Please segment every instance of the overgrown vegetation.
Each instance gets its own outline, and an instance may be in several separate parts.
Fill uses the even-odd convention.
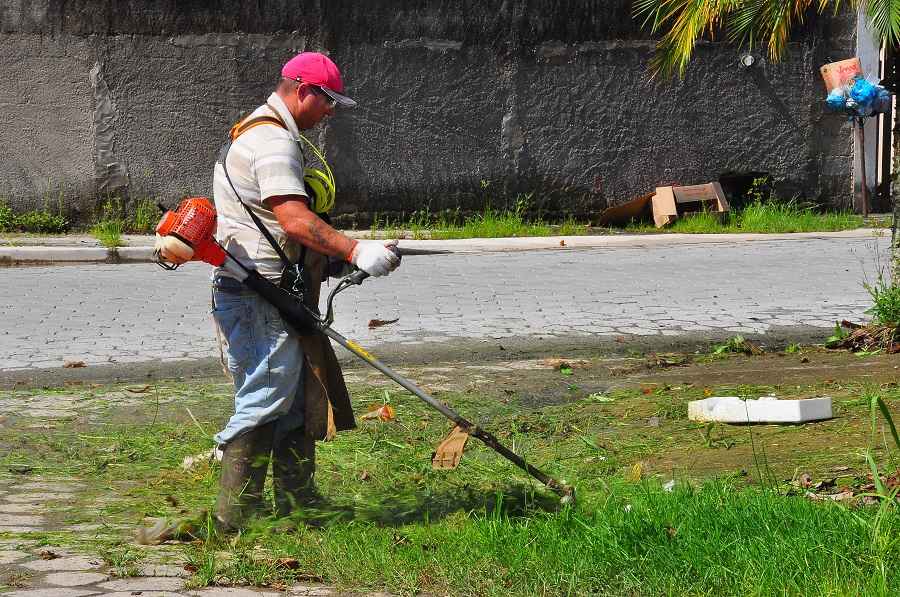
[[[645,221],[633,222],[625,227],[626,232],[649,233],[780,233],[836,231],[860,228],[866,224],[862,217],[851,213],[819,211],[815,206],[778,197],[767,178],[755,179],[744,197],[739,198],[738,205],[744,205],[727,214],[704,212],[692,213],[679,218],[670,226],[660,230]],[[580,235],[600,232],[586,223],[581,223],[570,218],[560,224],[549,224],[540,217],[531,215],[531,195],[519,196],[514,208],[501,210],[486,207],[482,213],[463,217],[458,209],[432,213],[427,209],[416,212],[407,220],[394,220],[376,215],[370,229],[373,237],[428,239],[442,239]]]
[[[872,298],[872,305],[866,312],[872,315],[872,320],[866,324],[860,324],[844,320],[837,323],[834,332],[826,341],[826,346],[830,348],[845,348],[860,354],[875,354],[880,352],[900,353],[900,284],[895,280],[891,280],[885,273],[884,268],[879,267],[875,282],[865,282],[864,286]]]
[[[531,206],[531,194],[518,197],[513,208],[497,210],[488,206],[481,213],[463,217],[459,209],[433,213],[427,209],[415,212],[407,221],[393,221],[386,217],[375,216],[371,229],[372,235],[397,238],[410,237],[414,239],[496,238],[501,237],[535,237],[557,235],[570,235],[587,234],[589,223],[580,223],[570,218],[558,225],[546,223],[541,217],[528,217]]]
[[[124,244],[121,237],[126,225],[121,201],[109,199],[102,206],[100,219],[91,227],[90,232],[103,246],[111,248],[121,246]]]
[[[64,214],[62,199],[62,195],[57,195],[55,198],[48,192],[44,197],[42,208],[17,214],[13,211],[6,200],[0,199],[0,233],[17,232],[48,234],[57,234],[65,232],[69,229],[69,223]],[[55,199],[56,209],[51,209],[50,205]]]
[[[196,585],[248,583],[279,588],[297,580],[321,579],[345,588],[469,595],[600,594],[723,594],[892,595],[900,591],[900,575],[893,564],[900,555],[900,516],[894,501],[897,479],[890,474],[900,462],[886,417],[897,413],[900,389],[893,381],[831,379],[810,384],[705,386],[701,383],[608,383],[614,366],[570,359],[541,371],[517,368],[505,374],[467,370],[447,375],[437,396],[492,431],[531,462],[578,486],[578,503],[570,508],[473,439],[458,470],[433,471],[430,452],[452,425],[408,394],[367,381],[354,381],[355,408],[361,413],[387,402],[396,410],[394,421],[360,420],[360,428],[319,446],[317,482],[329,501],[290,520],[262,519],[238,537],[220,538],[202,525],[215,494],[217,467],[205,461],[186,471],[180,467],[183,457],[206,451],[232,399],[227,384],[156,384],[152,386],[65,388],[59,395],[77,395],[79,418],[55,420],[53,430],[28,428],[19,413],[0,429],[0,463],[48,477],[78,475],[89,489],[64,515],[66,522],[139,523],[141,517],[195,515],[199,541],[184,547]],[[686,420],[686,401],[710,395],[758,396],[772,393],[792,398],[826,393],[835,397],[837,419],[805,426],[711,427]],[[746,359],[756,372],[800,356],[738,356],[706,365],[716,369]],[[806,498],[816,485],[850,488],[855,497],[845,501]],[[123,542],[103,547],[125,572],[137,564]],[[28,392],[0,392],[0,401],[27,400]],[[808,471],[816,483],[797,482],[798,471]],[[415,379],[428,378],[424,370],[411,372]],[[92,505],[112,493],[117,500]]]
[[[3,233],[12,231],[15,225],[15,217],[11,209],[6,201],[0,199],[0,233]]]
[[[118,198],[108,198],[99,204],[98,211],[88,229],[104,246],[111,247],[121,246],[123,233],[146,234],[152,233],[162,213],[154,199],[146,198],[127,203]],[[19,232],[41,234],[61,234],[69,231],[71,226],[64,213],[62,198],[60,196],[56,209],[50,209],[46,200],[44,208],[16,214],[5,201],[0,200],[0,233]]]
[[[44,209],[25,212],[15,216],[13,229],[29,233],[52,234],[61,234],[69,230],[69,223],[62,214],[54,213]]]
[[[134,204],[133,214],[129,222],[129,231],[136,234],[149,234],[153,232],[163,213],[154,199],[147,198],[138,200]]]
[[[883,271],[879,271],[877,278],[873,284],[866,283],[865,287],[872,298],[873,304],[868,311],[873,317],[873,322],[879,325],[891,326],[896,328],[900,323],[900,285],[887,278]]]
[[[859,228],[865,225],[863,217],[847,212],[821,212],[813,205],[804,205],[796,199],[785,199],[778,196],[772,187],[768,178],[757,178],[752,183],[741,203],[746,204],[726,214],[699,212],[680,217],[664,231],[676,233],[784,233],[838,231]],[[657,232],[657,228],[642,222],[629,225],[627,230],[641,232]]]

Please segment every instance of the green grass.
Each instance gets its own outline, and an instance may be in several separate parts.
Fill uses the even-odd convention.
[[[0,233],[11,232],[15,227],[15,217],[11,209],[5,200],[0,200]]]
[[[864,286],[871,296],[873,303],[872,307],[866,311],[873,315],[874,323],[884,325],[897,327],[900,323],[900,284],[893,283],[881,270],[873,284],[866,283]]]
[[[380,236],[399,238],[410,236],[414,239],[441,239],[524,237],[536,237],[562,235],[582,235],[588,233],[589,225],[570,218],[559,224],[550,224],[539,218],[532,219],[527,216],[530,196],[520,196],[512,209],[497,210],[488,206],[480,213],[464,217],[459,212],[450,210],[434,214],[427,210],[416,212],[407,221],[392,221],[388,218],[375,217],[371,229],[371,234],[376,237]]]
[[[163,213],[162,212],[154,199],[141,199],[136,202],[134,206],[134,212],[128,224],[128,228],[131,232],[139,234],[152,234]]]
[[[100,214],[98,220],[90,227],[90,233],[104,246],[110,248],[118,247],[123,245],[122,235],[125,230],[127,225],[124,213],[124,205],[122,199],[110,198],[104,201],[100,209]]]
[[[446,239],[585,235],[591,232],[589,224],[569,219],[560,224],[552,225],[540,219],[530,220],[522,209],[502,210],[487,208],[481,213],[462,218],[458,212],[444,212],[437,215],[419,211],[406,221],[394,221],[376,216],[370,231],[374,237],[426,239]],[[642,222],[626,225],[625,231],[638,233],[659,232],[701,234],[732,233],[778,233],[839,231],[864,227],[863,217],[849,213],[820,213],[788,203],[754,203],[741,210],[724,215],[702,212],[679,218],[670,226],[661,230]]]
[[[813,503],[775,483],[749,483],[745,475],[725,472],[698,481],[677,470],[634,483],[627,480],[635,462],[682,449],[692,460],[716,460],[745,448],[754,436],[757,451],[822,434],[832,459],[835,433],[846,439],[851,422],[877,443],[867,408],[881,397],[886,412],[900,401],[900,389],[841,382],[841,392],[859,398],[836,406],[842,420],[816,426],[707,429],[684,419],[685,401],[705,395],[706,388],[658,386],[649,394],[639,389],[619,389],[595,394],[579,388],[591,381],[576,367],[569,376],[550,370],[546,375],[559,394],[550,404],[536,405],[526,396],[506,393],[499,384],[438,392],[438,397],[488,429],[532,463],[578,486],[578,503],[570,509],[478,441],[471,440],[458,470],[433,471],[430,452],[451,425],[405,392],[360,385],[353,387],[357,412],[388,400],[398,412],[394,422],[360,421],[360,428],[319,446],[317,482],[331,503],[290,520],[263,519],[237,537],[224,539],[202,533],[200,542],[184,546],[186,557],[197,569],[193,584],[249,583],[274,586],[316,577],[344,588],[384,589],[404,594],[505,595],[597,594],[602,595],[891,595],[900,592],[900,577],[895,564],[900,555],[900,516],[895,506],[849,507],[838,503]],[[172,516],[209,509],[215,497],[218,468],[204,464],[186,472],[179,467],[183,457],[206,451],[232,400],[227,384],[169,384],[133,394],[118,386],[59,390],[61,394],[77,393],[84,414],[73,420],[56,420],[52,430],[30,429],[12,417],[0,431],[0,465],[27,464],[49,479],[77,475],[89,489],[68,515],[68,523],[106,521],[137,525],[143,515]],[[102,544],[105,559],[127,574],[139,564],[139,555],[125,543]],[[718,386],[715,391],[751,395],[787,388]],[[896,457],[881,445],[877,456],[884,467],[897,465]],[[645,418],[654,413],[666,417],[665,427],[648,429]],[[94,500],[112,494],[120,500],[96,508]],[[27,397],[28,392],[0,392],[0,400]],[[673,492],[661,487],[673,474],[678,482]],[[113,406],[123,395],[133,401],[126,407]],[[47,537],[58,545],[66,538]]]
[[[99,221],[91,227],[90,232],[104,247],[112,248],[123,246],[124,242],[122,238],[122,234],[125,228],[125,222],[120,219],[107,219]]]
[[[864,219],[860,216],[849,213],[819,213],[809,209],[802,208],[791,202],[781,203],[767,203],[755,202],[740,210],[723,215],[707,212],[701,212],[678,218],[673,224],[662,231],[676,233],[782,233],[839,231],[859,228],[864,225]],[[627,226],[626,230],[633,232],[656,232],[660,231],[651,225],[643,223],[634,223]]]
[[[311,571],[341,585],[385,586],[407,595],[422,591],[463,595],[550,595],[573,594],[624,595],[892,595],[900,588],[900,579],[892,562],[900,555],[896,535],[900,530],[900,518],[893,514],[874,526],[875,512],[854,512],[842,506],[814,504],[799,497],[783,497],[769,490],[739,489],[726,481],[712,481],[695,488],[683,484],[670,493],[651,481],[636,485],[611,483],[608,490],[585,499],[581,505],[550,512],[499,497],[490,508],[458,513],[421,524],[386,526],[364,521],[334,524],[323,531],[301,529],[293,534],[257,529],[241,539],[234,550],[236,559],[218,566],[213,552],[223,546],[214,542],[193,552],[193,560],[206,580],[240,577],[256,582],[292,576],[274,565],[278,558],[296,558],[300,570]],[[272,557],[266,559],[253,558],[252,545],[265,545]]]
[[[69,225],[64,216],[52,213],[46,210],[33,210],[15,216],[14,223],[15,230],[29,233],[56,234],[64,233],[68,230]]]

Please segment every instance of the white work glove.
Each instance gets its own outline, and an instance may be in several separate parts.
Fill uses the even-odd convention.
[[[358,268],[366,272],[373,277],[380,277],[388,274],[400,264],[400,257],[389,248],[397,245],[398,241],[394,240],[384,242],[373,240],[359,240],[351,253],[349,261]]]

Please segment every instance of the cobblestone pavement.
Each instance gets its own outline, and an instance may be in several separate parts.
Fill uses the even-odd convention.
[[[96,482],[72,477],[61,478],[39,475],[29,467],[7,462],[0,471],[0,593],[5,597],[73,597],[100,595],[159,597],[180,596],[224,597],[297,596],[336,596],[348,594],[323,584],[302,583],[280,591],[269,588],[237,587],[215,587],[193,590],[188,588],[192,573],[185,569],[186,555],[180,544],[170,543],[154,546],[142,546],[131,542],[137,522],[119,512],[126,486],[97,487]],[[143,398],[121,391],[114,391],[99,397],[57,394],[37,395],[26,392],[13,392],[0,400],[0,426],[6,419],[14,419],[18,430],[51,428],[55,421],[77,418],[85,423],[101,425],[108,421],[110,404],[120,411],[129,409]],[[95,544],[118,541],[127,541],[133,563],[115,566],[116,558],[104,559]],[[387,593],[354,592],[355,596],[390,597]],[[78,549],[47,544],[48,539],[70,545],[82,545]],[[170,396],[163,403],[178,399]]]
[[[78,597],[92,595],[126,596],[131,595],[155,596],[254,597],[288,595],[324,596],[342,594],[327,585],[299,584],[285,591],[239,587],[186,590],[186,581],[192,575],[184,567],[184,557],[177,545],[133,546],[144,551],[138,569],[123,577],[100,556],[47,545],[38,540],[42,532],[51,530],[57,533],[74,533],[87,537],[120,534],[131,527],[105,524],[54,525],[48,518],[66,510],[66,506],[85,486],[76,479],[59,480],[28,476],[19,478],[0,476],[0,586],[13,587],[4,597]]]
[[[774,329],[829,328],[839,319],[864,320],[869,298],[861,283],[875,273],[876,251],[886,252],[889,239],[875,237],[808,239],[594,249],[409,257],[395,274],[349,290],[338,298],[336,329],[374,348],[385,344],[408,346],[447,342],[456,339],[491,339],[560,336],[576,341],[604,338],[681,336],[701,332],[723,337],[737,333],[764,334]],[[192,263],[173,273],[149,264],[11,268],[0,271],[0,371],[61,367],[65,361],[81,361],[88,365],[193,359],[218,355],[209,313],[209,267]],[[398,319],[397,323],[372,330],[366,328],[369,319]]]

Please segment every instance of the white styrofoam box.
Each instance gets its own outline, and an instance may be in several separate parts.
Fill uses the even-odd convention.
[[[832,418],[832,399],[828,397],[796,400],[780,400],[773,396],[767,396],[756,399],[743,400],[733,396],[715,397],[688,402],[688,418],[695,421],[737,423],[800,423]]]

